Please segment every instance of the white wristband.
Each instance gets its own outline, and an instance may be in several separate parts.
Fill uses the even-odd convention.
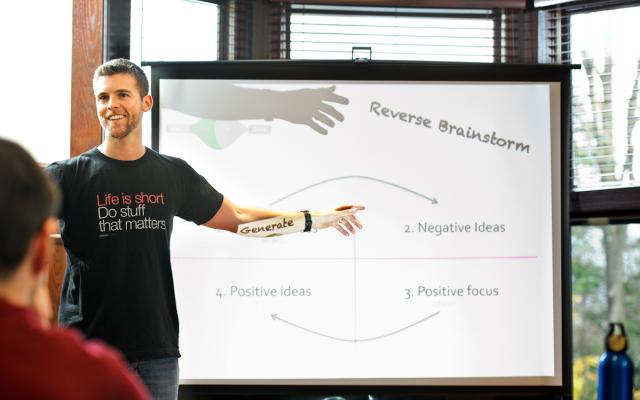
[[[305,231],[305,221],[306,219],[304,213],[298,214],[300,215],[283,217],[281,216],[242,224],[238,226],[237,234],[250,237],[270,237],[283,235],[293,233]]]

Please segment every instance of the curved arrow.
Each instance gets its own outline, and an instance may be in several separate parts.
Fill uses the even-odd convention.
[[[433,204],[438,204],[437,199],[429,197],[425,195],[404,187],[391,182],[385,181],[381,179],[365,176],[353,175],[351,176],[347,176],[337,177],[321,181],[310,185],[295,191],[269,204],[272,206],[292,196],[302,192],[316,186],[335,181],[349,179],[360,179],[369,180],[388,185],[408,192],[425,199],[430,201]]]
[[[346,342],[353,342],[351,343],[370,341],[381,339],[401,332],[419,324],[439,314],[440,310],[417,321],[409,325],[391,332],[381,335],[373,337],[365,338],[353,338],[355,339],[342,338],[329,335],[309,329],[279,317],[278,314],[271,314],[272,319],[280,321],[307,332],[320,336],[334,340]]]

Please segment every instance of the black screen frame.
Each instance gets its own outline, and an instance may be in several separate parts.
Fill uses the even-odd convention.
[[[502,398],[551,399],[571,398],[572,394],[572,360],[570,234],[569,207],[570,191],[570,122],[571,70],[577,67],[573,65],[459,63],[386,61],[355,62],[338,60],[308,61],[277,60],[257,61],[242,61],[190,62],[147,62],[142,65],[151,67],[151,94],[158,105],[160,100],[159,83],[161,79],[323,80],[340,81],[431,81],[550,82],[560,83],[560,135],[560,176],[561,248],[561,302],[562,384],[558,386],[359,386],[303,385],[180,385],[180,399],[226,398],[297,399],[320,399],[332,396],[341,396],[348,400],[367,399],[372,394],[376,400],[405,399],[498,399]],[[157,151],[159,147],[159,107],[153,107],[152,112],[152,148]]]

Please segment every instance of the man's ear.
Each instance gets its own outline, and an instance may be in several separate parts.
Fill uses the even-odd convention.
[[[34,239],[33,246],[33,266],[32,266],[34,274],[39,274],[46,271],[50,260],[52,245],[52,240],[51,235],[57,232],[57,221],[53,218],[47,218],[42,227]]]
[[[151,96],[152,95],[147,95],[143,97],[143,111],[145,112],[150,111],[153,105],[153,100]]]

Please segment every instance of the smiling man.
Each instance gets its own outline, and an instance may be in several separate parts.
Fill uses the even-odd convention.
[[[95,71],[93,83],[98,118],[105,132],[103,144],[72,159],[50,164],[48,171],[59,185],[64,195],[64,202],[60,216],[61,234],[68,256],[68,264],[62,289],[59,317],[60,323],[80,328],[89,338],[99,338],[121,350],[134,370],[140,375],[155,399],[176,399],[178,387],[178,322],[170,260],[169,245],[174,215],[209,228],[225,230],[245,236],[267,237],[333,227],[347,237],[362,226],[354,214],[365,208],[361,206],[341,206],[329,211],[308,211],[282,212],[237,205],[217,191],[183,160],[161,154],[142,145],[142,114],[153,107],[147,79],[140,67],[127,60],[117,59],[105,63]]]

